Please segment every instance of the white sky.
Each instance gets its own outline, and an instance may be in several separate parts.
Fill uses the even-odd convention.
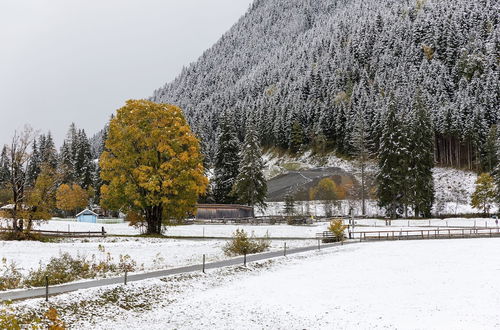
[[[75,122],[77,127],[85,129],[89,137],[103,127],[110,115],[128,99],[150,97],[155,89],[175,78],[184,66],[195,60],[214,43],[246,12],[252,0],[0,0],[0,145],[9,142],[15,130],[27,124],[42,132],[51,131],[59,147],[71,122]]]

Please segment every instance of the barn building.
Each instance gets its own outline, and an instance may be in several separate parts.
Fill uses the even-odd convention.
[[[254,212],[253,207],[249,206],[242,205],[226,204],[198,204],[197,207],[196,220],[229,219],[254,218]]]
[[[78,222],[97,223],[97,220],[98,214],[88,209],[86,209],[76,215],[77,221]]]

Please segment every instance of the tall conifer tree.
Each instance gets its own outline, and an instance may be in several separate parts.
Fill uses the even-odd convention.
[[[243,149],[241,155],[240,170],[232,190],[232,194],[240,202],[252,206],[256,205],[260,207],[265,207],[265,199],[267,192],[267,184],[263,173],[264,165],[258,137],[253,125],[248,127],[245,137]]]
[[[410,203],[413,207],[415,216],[430,217],[432,207],[434,200],[434,186],[432,170],[434,166],[434,133],[431,121],[430,116],[421,99],[420,93],[418,92],[414,102],[414,118],[409,128],[411,131],[409,142],[409,166],[409,173],[408,178],[411,183],[410,188]]]
[[[230,194],[239,171],[240,155],[240,145],[234,125],[233,121],[229,119],[228,114],[224,114],[220,128],[220,133],[218,137],[217,149],[215,157],[214,168],[214,198],[217,203],[232,203],[236,201],[236,198]]]
[[[377,182],[378,186],[377,193],[379,202],[379,206],[385,208],[388,216],[394,218],[402,214],[404,210],[407,175],[407,152],[405,151],[406,139],[404,132],[405,128],[401,119],[398,115],[394,98],[391,98],[386,116],[382,134],[378,160],[379,164],[379,171],[377,175]]]

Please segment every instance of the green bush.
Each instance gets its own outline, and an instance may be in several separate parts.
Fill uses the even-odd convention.
[[[269,249],[270,245],[270,240],[268,234],[266,234],[266,237],[262,239],[249,238],[246,232],[242,229],[237,229],[233,235],[232,239],[226,244],[223,248],[224,253],[228,256],[234,256],[247,254],[251,254],[263,252]]]

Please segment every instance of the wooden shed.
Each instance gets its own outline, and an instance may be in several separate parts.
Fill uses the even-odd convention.
[[[196,219],[199,220],[224,219],[233,219],[250,218],[254,217],[254,212],[253,207],[243,205],[225,204],[198,204],[197,207]]]
[[[76,215],[77,220],[78,222],[97,223],[97,220],[98,214],[88,209],[86,209]]]

